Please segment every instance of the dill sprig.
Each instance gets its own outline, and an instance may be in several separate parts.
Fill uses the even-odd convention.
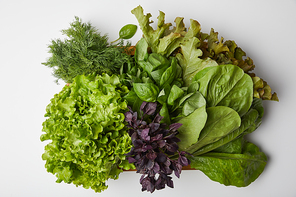
[[[107,35],[102,36],[98,30],[89,23],[82,23],[81,19],[75,16],[75,20],[70,24],[70,28],[62,30],[63,35],[67,35],[67,38],[63,40],[60,39],[52,40],[49,46],[49,51],[52,55],[46,62],[42,63],[44,65],[54,69],[52,74],[57,78],[56,83],[60,79],[64,80],[67,83],[71,83],[74,77],[82,74],[86,75],[94,73],[99,74],[106,73],[110,75],[115,74],[120,72],[120,68],[132,61],[131,57],[125,53],[131,43],[128,43],[124,46],[122,41],[116,44],[109,45]]]

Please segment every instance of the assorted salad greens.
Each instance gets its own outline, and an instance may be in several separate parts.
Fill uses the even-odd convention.
[[[160,11],[156,29],[151,28],[151,14],[144,15],[143,7],[139,6],[131,11],[137,19],[143,35],[134,48],[134,54],[130,50],[130,44],[123,45],[123,39],[130,39],[137,30],[137,25],[128,24],[119,31],[119,44],[109,45],[107,36],[101,36],[90,23],[83,23],[77,18],[68,30],[62,31],[71,39],[63,41],[55,40],[49,47],[52,55],[44,65],[55,68],[54,75],[68,83],[60,93],[55,95],[46,109],[46,114],[41,141],[50,140],[42,157],[46,162],[47,171],[57,176],[57,182],[73,183],[100,192],[107,188],[106,181],[110,179],[117,179],[123,170],[136,169],[137,173],[142,174],[140,181],[143,191],[153,192],[166,186],[173,187],[172,172],[179,178],[184,165],[201,171],[211,179],[225,185],[244,187],[255,181],[263,171],[267,161],[266,155],[254,144],[245,140],[245,135],[252,133],[260,126],[264,112],[262,101],[267,100],[278,101],[276,93],[272,93],[270,86],[262,79],[251,72],[255,67],[251,58],[245,57],[246,53],[233,41],[219,41],[217,32],[212,29],[210,34],[203,33],[197,20],[190,20],[190,28],[185,28],[182,17],[176,17],[174,26],[170,23],[165,23],[165,14]]]

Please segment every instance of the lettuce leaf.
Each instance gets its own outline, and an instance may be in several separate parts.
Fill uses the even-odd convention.
[[[81,185],[85,188],[90,188],[99,193],[108,187],[105,182],[109,179],[117,179],[122,169],[129,169],[135,167],[126,160],[125,154],[129,152],[131,148],[131,140],[127,132],[127,128],[124,121],[124,113],[128,110],[126,101],[122,97],[128,93],[127,87],[121,84],[118,77],[114,75],[110,76],[106,74],[101,76],[89,75],[90,76],[79,75],[73,79],[73,83],[68,86],[66,85],[60,93],[55,95],[51,102],[47,107],[45,116],[48,117],[43,124],[43,134],[40,141],[51,140],[45,147],[45,151],[41,158],[46,161],[45,166],[48,172],[55,174],[57,178],[57,182],[73,183],[77,186]]]

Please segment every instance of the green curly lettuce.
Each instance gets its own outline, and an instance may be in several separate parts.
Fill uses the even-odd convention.
[[[122,85],[116,75],[110,76],[106,74],[100,76],[90,75],[88,76],[80,75],[73,79],[73,83],[65,86],[61,92],[55,95],[51,102],[47,107],[45,117],[49,117],[43,122],[43,133],[40,141],[51,140],[45,147],[45,151],[41,158],[46,161],[45,166],[48,172],[56,175],[58,183],[62,182],[75,184],[77,186],[82,186],[85,188],[91,188],[96,192],[100,192],[107,189],[106,181],[109,179],[117,179],[122,170],[134,168],[126,159],[125,154],[129,152],[131,148],[131,140],[127,132],[127,128],[124,121],[124,113],[128,110],[126,101],[122,97],[129,92],[126,86]]]

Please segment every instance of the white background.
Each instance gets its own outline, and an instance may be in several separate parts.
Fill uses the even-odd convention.
[[[152,196],[189,196],[214,197],[218,196],[237,197],[296,197],[296,141],[295,117],[296,79],[295,75],[296,39],[296,0],[160,0],[151,0],[147,1],[139,0],[54,0],[47,1],[27,0],[0,0],[0,95],[0,133],[0,197],[59,197],[126,196],[151,196],[147,192],[141,193],[141,187],[138,180],[140,176],[134,172],[123,172],[118,180],[108,182],[109,188],[101,194],[83,188],[63,183],[55,183],[55,176],[46,172],[41,156],[44,150],[45,143],[40,142],[40,138],[46,106],[55,93],[59,92],[64,84],[57,85],[50,69],[40,64],[49,57],[47,46],[51,39],[63,38],[60,30],[68,28],[76,15],[86,22],[90,22],[99,29],[102,34],[108,34],[111,42],[117,38],[119,29],[126,24],[131,23],[137,24],[136,18],[129,12],[138,5],[142,5],[145,13],[150,12],[153,20],[157,22],[158,11],[162,10],[166,15],[166,22],[173,22],[176,16],[182,16],[188,28],[190,18],[200,21],[203,32],[209,33],[211,27],[226,39],[234,40],[253,59],[256,66],[255,73],[266,81],[279,96],[280,102],[264,101],[265,115],[261,127],[249,136],[250,140],[259,146],[262,151],[266,153],[269,159],[266,168],[262,174],[256,181],[246,188],[227,187],[212,181],[202,173],[198,171],[183,171],[180,179],[174,178],[175,188],[154,192]],[[134,45],[142,34],[139,30],[131,41]]]

